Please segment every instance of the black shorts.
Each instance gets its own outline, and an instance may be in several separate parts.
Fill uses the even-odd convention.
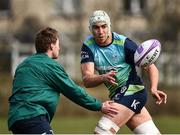
[[[19,120],[14,123],[10,128],[10,130],[11,130],[13,134],[42,134],[44,133],[49,134],[53,134],[53,132],[51,128],[48,120],[46,116],[47,115],[40,115],[29,119]]]
[[[114,101],[127,107],[136,113],[140,113],[141,110],[145,105],[147,101],[147,93],[146,89],[144,89],[140,91],[135,93],[132,95],[125,96],[121,96],[121,93],[119,92],[118,91],[112,99]]]

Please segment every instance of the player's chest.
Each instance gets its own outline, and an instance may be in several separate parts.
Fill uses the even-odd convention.
[[[124,63],[125,58],[124,49],[121,47],[112,46],[112,47],[99,48],[95,50],[94,55],[94,60],[96,65],[99,66],[112,65],[110,66],[114,65],[117,65],[122,63],[123,61]]]

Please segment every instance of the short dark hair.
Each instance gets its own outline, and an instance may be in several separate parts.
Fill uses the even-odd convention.
[[[55,44],[58,38],[59,38],[58,31],[55,30],[55,29],[48,27],[45,28],[41,30],[36,34],[35,43],[36,52],[41,53],[47,52],[48,49],[51,43]]]

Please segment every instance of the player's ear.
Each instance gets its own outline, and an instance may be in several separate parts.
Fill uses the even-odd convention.
[[[52,50],[53,50],[53,46],[52,42],[49,46],[49,49]]]

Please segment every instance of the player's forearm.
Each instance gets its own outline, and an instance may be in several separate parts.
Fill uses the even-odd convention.
[[[150,66],[148,70],[149,72],[150,86],[151,91],[156,90],[157,90],[158,84],[159,75],[158,74],[158,70],[155,65],[151,65],[153,66]]]
[[[99,75],[93,74],[95,75],[87,75],[83,77],[83,82],[85,86],[85,87],[90,88],[91,87],[95,87],[103,83],[104,83],[104,79],[103,75]]]

